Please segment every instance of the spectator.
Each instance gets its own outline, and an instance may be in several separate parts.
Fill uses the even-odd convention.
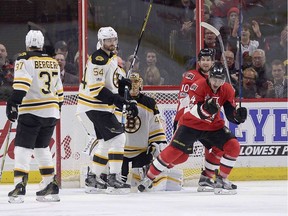
[[[258,77],[256,80],[256,85],[258,89],[258,92],[261,97],[265,97],[268,88],[267,83],[268,80],[271,79],[271,75],[267,73],[270,71],[267,64],[266,63],[266,58],[265,51],[261,49],[257,49],[253,52],[252,57],[252,67],[254,68],[258,75]]]
[[[211,11],[212,18],[211,19],[212,24],[215,28],[219,30],[223,25],[225,25],[227,17],[227,13],[231,7],[237,7],[239,3],[239,0],[213,0],[215,1],[210,1],[212,2]]]
[[[133,72],[141,74],[140,73],[139,65],[140,63],[139,58],[140,57],[136,56],[133,68],[131,72],[131,73]],[[125,61],[124,69],[126,72],[127,73],[130,67],[130,66],[132,63],[134,55],[130,55],[127,59],[126,63]]]
[[[141,77],[145,77],[146,72],[148,67],[151,66],[156,66],[160,74],[161,80],[161,84],[169,84],[169,79],[170,77],[166,69],[162,66],[160,62],[159,63],[158,55],[155,50],[151,49],[152,50],[147,50],[145,53],[146,58],[146,62],[144,66],[141,69],[140,67],[140,72],[144,73],[142,76],[140,73]]]
[[[288,39],[288,27],[287,23],[281,32],[281,33],[280,37],[276,37],[273,41],[271,38],[269,39],[266,47],[267,53],[267,58],[268,62],[272,62],[273,58],[274,60],[276,55],[278,59],[284,62],[284,61],[288,59],[287,55]]]
[[[261,98],[261,96],[256,92],[258,92],[256,84],[256,79],[257,81],[258,76],[257,72],[251,67],[247,68],[243,71],[243,79],[242,83],[243,83],[242,91],[242,95],[239,96],[242,96],[244,98]]]
[[[269,81],[268,88],[268,92],[266,97],[273,98],[287,98],[287,90],[288,92],[287,85],[287,79],[285,76],[285,70],[283,62],[277,59],[272,62],[272,70],[273,82]]]
[[[257,23],[254,19],[251,26],[249,23],[244,23],[242,27],[241,38],[241,48],[243,68],[250,67],[252,63],[252,54],[256,49],[264,47],[264,39],[262,36],[259,26],[258,21]],[[236,66],[235,66],[238,70],[239,66],[239,49],[237,48],[237,44],[238,40],[237,35],[235,37],[233,34],[229,41],[229,45],[230,45],[233,52],[236,53]],[[253,40],[251,39],[251,35],[252,29],[257,38],[257,40]],[[237,25],[237,32],[239,25],[239,21],[237,20],[235,25]]]
[[[147,85],[162,85],[164,81],[160,74],[160,72],[158,68],[154,65],[150,65],[152,66],[148,66],[146,69],[144,77],[144,84]]]
[[[233,89],[237,89],[238,79],[238,72],[235,67],[235,60],[234,53],[231,51],[228,50],[224,52],[225,57],[227,62],[227,65],[229,72],[232,85],[235,88]],[[221,62],[224,66],[224,60],[222,56],[221,57]]]
[[[205,29],[204,32],[204,48],[207,48],[214,49],[215,55],[215,60],[220,61],[222,53],[219,42],[216,35],[211,31],[209,29]]]
[[[62,54],[56,54],[54,58],[56,59],[60,67],[61,80],[64,86],[73,85],[78,85],[79,83],[79,78],[71,73],[67,71],[66,71],[65,67],[66,63],[65,56]]]
[[[3,44],[0,44],[0,101],[7,101],[7,100],[12,93],[13,89],[12,87],[14,76],[14,67],[10,62],[7,57],[8,55],[6,48]]]
[[[68,55],[68,47],[66,42],[64,41],[59,41],[57,42],[56,42],[54,47],[55,51],[55,54],[63,54],[65,58],[66,63],[65,66],[65,70],[68,71],[74,75],[78,76],[79,72],[78,71],[78,67],[77,70],[75,66],[71,61],[70,63],[67,59]]]

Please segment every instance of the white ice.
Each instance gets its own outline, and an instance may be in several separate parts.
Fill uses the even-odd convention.
[[[82,189],[62,189],[60,193],[61,202],[55,203],[40,203],[35,200],[35,193],[38,189],[38,185],[28,185],[24,203],[20,204],[11,204],[7,202],[7,195],[9,191],[13,189],[13,185],[0,185],[0,216],[60,216],[110,216],[200,216],[218,216],[259,216],[288,216],[288,211],[287,207],[288,203],[288,181],[258,181],[248,182],[243,181],[239,182],[235,182],[238,186],[238,195],[215,195],[209,192],[203,193],[196,192],[196,187],[185,188],[181,191],[177,192],[167,192],[133,193],[126,195],[85,194]]]

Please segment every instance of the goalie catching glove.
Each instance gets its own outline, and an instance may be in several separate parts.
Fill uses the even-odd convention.
[[[240,123],[244,123],[247,118],[247,109],[245,107],[241,107],[237,109],[236,112],[235,116],[235,120]]]
[[[102,88],[102,89],[96,97],[97,99],[102,101],[103,102],[109,104],[107,105],[111,105],[113,104],[120,109],[124,109],[123,108],[124,103],[126,105],[127,115],[132,117],[135,118],[138,114],[137,102],[134,100],[126,100],[118,94],[113,94],[110,90],[105,87]]]

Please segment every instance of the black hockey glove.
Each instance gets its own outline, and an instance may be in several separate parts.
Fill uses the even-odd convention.
[[[127,114],[129,117],[133,117],[134,118],[138,115],[138,111],[137,102],[136,100],[131,100],[126,104],[127,106]]]
[[[10,100],[7,101],[6,110],[6,115],[8,119],[12,122],[15,122],[17,120],[18,116],[18,105],[14,102]]]
[[[122,77],[122,79],[118,81],[119,86],[118,90],[118,94],[123,97],[124,97],[125,90],[125,86],[128,86],[128,90],[130,91],[132,87],[132,83],[130,79],[125,79],[127,78]]]
[[[235,120],[240,123],[244,123],[247,118],[247,109],[245,107],[241,107],[236,110]]]
[[[218,112],[219,108],[216,102],[216,99],[214,98],[210,98],[210,99],[205,101],[203,108],[210,114],[212,115]]]

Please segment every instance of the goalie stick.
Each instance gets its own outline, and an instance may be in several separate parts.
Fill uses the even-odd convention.
[[[147,11],[146,15],[143,22],[137,44],[134,50],[132,62],[131,62],[130,66],[126,75],[126,78],[129,78],[132,70],[134,66],[136,58],[140,45],[144,32],[146,28],[146,27],[150,14],[152,8],[153,0],[150,0],[149,7]],[[121,122],[123,126],[124,127],[125,127],[127,114],[127,109],[126,105],[123,105]],[[129,90],[128,86],[125,86],[124,97],[125,100],[129,99],[128,98],[128,94]]]
[[[0,177],[0,182],[2,179],[2,173],[4,169],[5,161],[8,149],[9,144],[10,136],[12,129],[12,122],[10,122],[9,129],[6,137],[6,141],[3,155],[2,160],[1,166]]]
[[[82,149],[82,153],[89,155],[90,155],[91,152],[94,147],[96,146],[97,142],[97,138],[94,136],[90,134],[83,121],[79,114],[77,113],[76,115],[78,120],[80,123],[83,129],[84,130],[88,137],[88,141],[85,146],[83,150]]]

